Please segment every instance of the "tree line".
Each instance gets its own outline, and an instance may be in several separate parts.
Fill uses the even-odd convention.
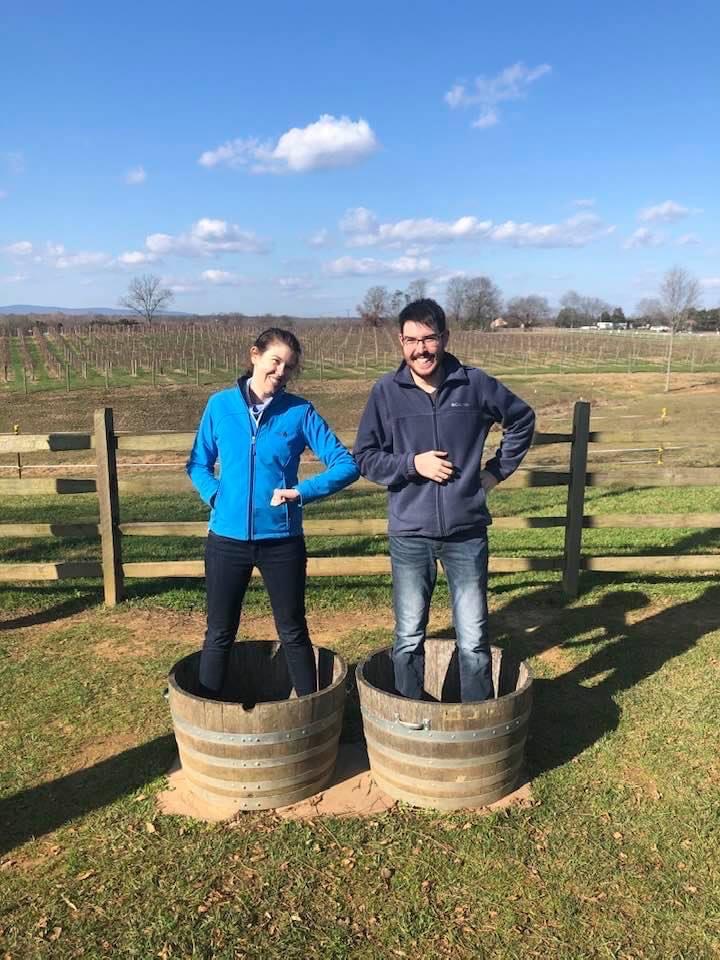
[[[700,332],[720,330],[720,308],[699,309],[700,287],[698,281],[682,268],[674,267],[664,275],[657,297],[641,299],[633,312],[628,317],[621,307],[613,305],[598,297],[583,295],[571,289],[560,298],[558,308],[553,309],[545,296],[536,295],[516,296],[505,301],[502,292],[489,276],[457,276],[448,280],[443,301],[449,322],[457,329],[490,330],[495,326],[528,329],[544,326],[555,326],[573,329],[604,323],[623,328],[662,326],[672,330],[690,329]],[[412,281],[405,290],[397,289],[391,292],[386,286],[375,285],[369,288],[357,309],[360,319],[372,327],[395,321],[403,307],[409,302],[426,296],[431,282],[421,277]]]

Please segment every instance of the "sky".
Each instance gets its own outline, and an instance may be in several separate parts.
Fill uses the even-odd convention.
[[[705,306],[720,304],[719,93],[720,5],[715,0],[493,3],[466,0],[341,3],[277,0],[271,4],[152,0],[111,5],[75,0],[21,4],[7,0],[0,12],[0,304],[115,307],[134,276],[152,273],[173,291],[178,311],[352,315],[370,285],[404,290],[413,279],[427,278],[430,293],[442,302],[449,277],[489,275],[507,297],[543,294],[554,305],[569,288],[631,311],[641,298],[657,295],[664,271],[679,264],[701,280]]]

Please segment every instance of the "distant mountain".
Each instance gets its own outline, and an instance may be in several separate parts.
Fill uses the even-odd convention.
[[[21,315],[42,314],[87,315],[120,316],[127,316],[129,311],[116,308],[97,307],[79,308],[71,308],[22,304],[14,304],[16,305],[0,306],[0,315],[13,314]],[[157,313],[167,316],[190,316],[190,314],[179,311],[160,311]]]

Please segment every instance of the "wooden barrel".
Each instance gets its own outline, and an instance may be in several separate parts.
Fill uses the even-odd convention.
[[[318,671],[318,692],[298,698],[293,692],[282,647],[278,642],[250,641],[234,644],[226,684],[217,701],[197,695],[200,651],[187,656],[174,666],[169,677],[169,700],[181,764],[191,792],[206,805],[227,808],[232,802],[238,810],[270,809],[294,803],[311,796],[328,785],[334,770],[343,713],[347,667],[343,659],[329,649],[313,647]]]
[[[532,696],[532,676],[525,662],[521,662],[496,647],[492,647],[495,699],[482,702],[459,703],[459,672],[455,640],[426,640],[425,692],[422,700],[406,699],[396,692],[390,647],[375,653],[356,669],[364,729],[372,773],[379,787],[393,797],[416,806],[445,810],[479,807],[494,802],[516,789],[521,775]]]

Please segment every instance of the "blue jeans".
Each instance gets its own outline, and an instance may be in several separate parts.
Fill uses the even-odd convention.
[[[436,560],[441,560],[447,578],[451,594],[458,658],[462,701],[481,701],[493,697],[492,667],[488,627],[487,592],[488,546],[487,534],[439,539],[415,536],[389,538],[392,569],[395,622],[395,641],[392,654],[396,688],[404,697],[421,700],[423,694],[425,661],[424,646],[431,600],[437,577]]]

